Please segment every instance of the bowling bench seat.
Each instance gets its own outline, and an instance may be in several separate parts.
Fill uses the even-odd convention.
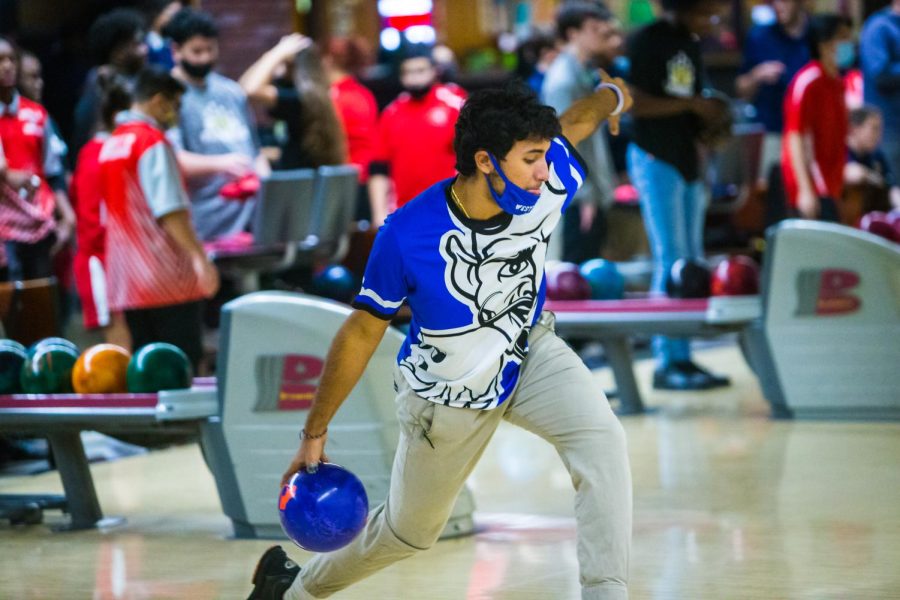
[[[358,169],[350,164],[309,169],[276,171],[262,180],[261,194],[252,223],[252,235],[244,234],[206,244],[207,254],[221,272],[239,280],[243,291],[249,292],[259,289],[258,277],[262,273],[276,272],[298,265],[311,265],[313,261],[326,262],[339,261],[347,251],[350,228],[356,209],[358,189]]]
[[[196,378],[191,389],[135,394],[26,394],[0,395],[0,433],[31,434],[47,437],[66,495],[0,495],[0,515],[16,521],[35,522],[41,508],[59,508],[70,514],[71,522],[60,529],[81,529],[113,523],[117,521],[104,519],[80,435],[82,431],[95,430],[112,435],[140,433],[163,437],[195,433],[202,424],[219,412],[214,378]]]
[[[742,334],[751,322],[759,318],[761,313],[761,302],[758,296],[718,297],[698,299],[674,299],[662,297],[632,298],[620,300],[547,301],[544,308],[556,314],[556,331],[562,337],[574,340],[597,340],[602,344],[616,381],[620,402],[618,414],[640,414],[646,410],[634,375],[631,338],[636,335],[660,335],[684,337],[709,337],[735,332]]]

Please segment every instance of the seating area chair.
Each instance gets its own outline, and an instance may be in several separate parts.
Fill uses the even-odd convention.
[[[57,283],[54,277],[30,280],[9,282],[0,282],[0,321],[6,336],[27,346],[43,338],[61,335],[61,325]]]

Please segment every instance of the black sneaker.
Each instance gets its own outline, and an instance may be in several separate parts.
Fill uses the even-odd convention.
[[[726,387],[730,385],[730,380],[728,377],[714,374],[696,364],[691,361],[686,361],[677,363],[679,367],[694,374],[694,377],[702,381],[706,385],[705,389],[721,387]]]
[[[300,566],[288,557],[281,546],[272,546],[263,554],[258,563],[252,579],[254,588],[247,600],[282,600],[285,592],[289,589],[301,570]]]
[[[695,373],[685,368],[680,363],[672,363],[664,367],[659,368],[654,372],[653,383],[653,389],[681,391],[687,391],[707,389],[705,381]]]

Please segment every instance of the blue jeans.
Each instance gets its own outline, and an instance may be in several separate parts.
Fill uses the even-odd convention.
[[[635,144],[631,144],[628,149],[627,159],[629,175],[639,194],[642,214],[653,256],[654,268],[651,291],[664,295],[666,278],[674,262],[680,258],[703,258],[703,231],[707,200],[707,193],[702,180],[687,182],[674,166],[649,154]],[[688,338],[671,338],[658,336],[653,339],[653,350],[659,367],[664,367],[673,362],[690,360],[690,347]]]

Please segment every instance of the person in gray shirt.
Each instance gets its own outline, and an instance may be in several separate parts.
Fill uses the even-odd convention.
[[[163,31],[173,42],[173,52],[177,65],[172,73],[186,85],[180,112],[180,126],[169,131],[168,136],[177,151],[178,162],[185,176],[192,205],[192,218],[199,237],[205,242],[233,235],[247,229],[255,207],[255,198],[239,201],[223,198],[220,191],[225,184],[251,172],[263,177],[270,173],[270,166],[261,154],[254,121],[245,93],[237,83],[213,71],[218,55],[218,29],[209,14],[185,7],[175,15]]]
[[[609,46],[622,41],[620,35],[614,24],[614,15],[598,2],[565,2],[557,14],[557,35],[566,45],[545,73],[541,93],[542,100],[561,114],[577,100],[590,96],[600,81],[596,66],[598,58],[610,51]],[[553,238],[562,238],[561,243],[552,241],[547,256],[577,263],[598,256],[605,234],[604,209],[614,201],[615,173],[606,136],[605,128],[601,127],[576,147],[588,167],[588,176],[566,213],[563,229]]]

